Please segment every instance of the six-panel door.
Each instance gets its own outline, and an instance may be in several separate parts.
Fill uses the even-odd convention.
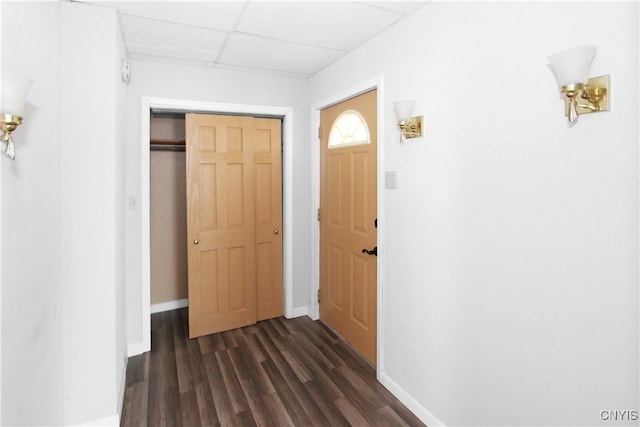
[[[282,222],[281,163],[280,121],[276,119],[257,119],[250,117],[186,114],[187,165],[187,190],[189,298],[189,334],[191,338],[253,324],[260,319],[282,315],[282,240],[280,231]]]
[[[321,111],[321,153],[320,204],[321,208],[320,235],[320,318],[340,335],[374,365],[376,361],[377,309],[377,257],[362,250],[373,251],[377,243],[376,219],[377,215],[377,130],[377,91],[371,91]]]

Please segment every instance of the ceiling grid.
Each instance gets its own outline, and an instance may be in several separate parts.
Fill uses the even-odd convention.
[[[377,35],[423,6],[426,2],[404,1],[355,2],[351,1],[113,1],[83,0],[82,2],[118,10],[128,59],[157,62],[166,62],[200,67],[239,70],[286,75],[291,77],[308,78],[358,46]]]

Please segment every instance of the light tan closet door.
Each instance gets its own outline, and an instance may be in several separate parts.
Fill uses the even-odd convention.
[[[282,151],[281,119],[256,118],[254,122],[255,189],[256,247],[257,310],[257,321],[276,317],[283,315],[283,286],[282,231]]]
[[[281,316],[283,312],[282,267],[282,184],[281,161],[281,121],[276,119],[215,115],[186,114],[187,165],[187,190],[189,298],[189,336],[195,337],[248,325],[260,320]]]
[[[186,114],[187,169],[189,328],[191,338],[256,323],[255,233],[254,198],[254,135],[252,118],[240,117]]]

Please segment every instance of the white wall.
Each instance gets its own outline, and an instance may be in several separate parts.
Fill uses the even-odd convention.
[[[111,9],[78,3],[65,3],[61,4],[61,64],[60,135],[62,231],[62,279],[65,308],[63,316],[64,346],[64,418],[65,424],[77,424],[99,419],[108,419],[117,422],[125,354],[124,323],[118,317],[124,314],[122,283],[124,277],[123,198],[123,158],[120,138],[123,132],[122,114],[124,95],[120,80],[119,65],[122,48],[119,44],[117,14]]]
[[[426,421],[451,425],[599,425],[601,409],[638,410],[639,385],[638,360],[638,3],[474,2],[432,2],[406,20],[310,79],[311,106],[379,74],[384,78],[384,169],[398,171],[399,190],[384,190],[384,277],[383,358],[379,376],[406,400]],[[600,48],[592,67],[592,75],[612,74],[613,112],[581,116],[576,127],[568,128],[554,78],[545,58],[557,50],[581,44],[595,44]],[[406,98],[418,100],[415,113],[425,116],[425,137],[400,145],[391,102]],[[582,27],[573,24],[590,21],[597,16],[599,25]]]
[[[126,188],[125,126],[126,120],[127,85],[121,81],[121,63],[126,57],[126,53],[119,20],[116,18],[115,39],[115,56],[113,60],[111,76],[116,96],[116,109],[113,119],[113,124],[115,131],[115,160],[115,169],[114,173],[115,181],[115,198],[114,202],[115,226],[115,245],[114,249],[115,257],[115,346],[115,375],[116,383],[115,388],[117,399],[117,415],[121,413],[124,395],[124,389],[126,382],[126,369],[128,353],[127,346],[126,299],[125,253],[126,249],[125,242]]]
[[[59,94],[58,79],[58,28],[58,3],[1,2],[2,12],[2,72],[13,71],[32,78],[34,82],[28,95],[23,124],[14,132],[16,159],[12,161],[2,156],[1,184],[2,188],[2,308],[2,380],[2,425],[49,425],[62,423],[63,380],[62,375],[63,346],[62,335],[62,286],[60,278],[60,175],[58,105]]]
[[[140,115],[142,97],[168,98],[221,103],[285,107],[293,108],[293,157],[294,169],[293,196],[294,201],[293,212],[293,306],[305,308],[309,302],[310,229],[309,216],[310,207],[308,163],[309,147],[307,143],[308,117],[307,81],[283,77],[164,64],[153,64],[141,61],[131,61],[131,81],[128,92],[126,148],[127,166],[127,194],[140,200],[141,194],[140,171],[141,158],[140,141],[141,132]],[[127,246],[126,253],[128,341],[130,346],[139,346],[142,341],[141,258],[141,211],[137,209],[127,211],[126,226]]]
[[[114,11],[85,5],[53,2],[3,2],[2,40],[3,72],[12,69],[32,78],[35,82],[29,94],[24,122],[15,133],[17,154],[15,162],[2,158],[2,302],[2,425],[71,425],[102,419],[117,424],[119,399],[126,359],[126,344],[124,316],[123,155],[116,142],[117,133],[122,133],[123,120],[116,120],[116,107],[124,102],[124,92],[119,81],[119,61],[117,21]]]

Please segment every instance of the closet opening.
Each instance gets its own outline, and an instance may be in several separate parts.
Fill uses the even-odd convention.
[[[166,311],[188,306],[187,242],[186,167],[185,138],[185,113],[152,111],[150,118],[150,223],[151,313]]]
[[[283,151],[282,116],[260,116],[241,114],[217,114],[151,110],[149,118],[150,288],[150,313],[159,313],[189,306],[189,336],[193,337],[230,329],[284,314],[282,215],[283,174],[282,155]],[[225,252],[226,233],[233,233],[233,245]],[[245,265],[238,270],[237,255],[240,246]],[[195,229],[203,233],[193,242],[205,243],[191,247]],[[246,243],[237,237],[239,230],[245,230]],[[217,265],[233,255],[227,267]],[[212,256],[218,260],[210,265],[204,262]],[[239,179],[235,176],[239,166],[244,176]],[[217,171],[215,176],[210,176],[210,170]],[[204,155],[201,165],[197,159]]]
[[[150,145],[151,139],[151,115],[161,118],[173,118],[179,120],[188,113],[235,115],[271,118],[280,118],[282,124],[283,220],[281,233],[283,240],[283,270],[284,316],[290,318],[308,314],[307,307],[294,308],[293,295],[293,172],[294,132],[293,107],[264,105],[237,104],[151,97],[144,96],[141,100],[141,121],[140,146],[142,154],[140,158],[140,193],[139,214],[141,226],[140,231],[141,280],[139,285],[133,284],[133,288],[140,291],[140,309],[133,306],[130,310],[134,319],[140,312],[141,341],[129,343],[129,355],[137,355],[151,350],[151,310],[158,311],[172,310],[187,304],[186,298],[172,297],[170,301],[155,304],[151,304],[151,213],[150,198],[151,182],[150,159],[152,154]],[[175,144],[164,141],[166,145],[181,145],[181,141]],[[179,139],[164,135],[161,139]],[[169,153],[160,149],[160,153]],[[181,154],[186,157],[186,153],[176,152]]]

